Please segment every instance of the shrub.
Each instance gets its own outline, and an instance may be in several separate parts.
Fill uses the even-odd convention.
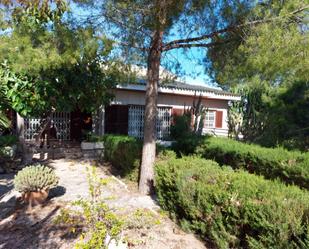
[[[177,156],[175,152],[175,151],[172,150],[167,148],[160,148],[159,146],[159,150],[157,146],[157,148],[157,151],[156,162],[169,160],[173,158],[176,158]]]
[[[196,149],[203,141],[203,137],[192,132],[185,135],[180,138],[177,139],[175,143],[172,144],[172,149],[176,152],[178,156],[185,155],[191,155],[195,153]]]
[[[309,248],[309,197],[308,192],[295,186],[287,186],[277,181],[266,180],[261,177],[242,171],[234,171],[229,168],[221,167],[215,162],[199,158],[185,157],[184,158],[158,162],[156,166],[156,188],[159,202],[162,207],[170,212],[173,217],[177,218],[184,229],[188,229],[196,232],[205,240],[212,243],[219,248]]]
[[[123,228],[123,222],[108,206],[101,195],[103,189],[108,183],[107,179],[103,179],[98,176],[95,167],[87,167],[87,178],[89,186],[90,200],[82,199],[72,202],[71,204],[73,208],[63,208],[54,221],[55,225],[66,225],[69,234],[77,235],[81,232],[81,239],[75,246],[75,248],[86,249],[91,248],[106,249],[111,247],[111,244],[118,242],[121,236],[121,232]]]
[[[104,156],[105,160],[110,162],[117,172],[121,177],[125,177],[133,181],[137,181],[138,179],[139,168],[141,160],[142,150],[142,141],[130,136],[109,134],[102,137],[97,137],[95,141],[104,141]],[[163,160],[166,158],[176,157],[175,152],[161,145],[157,144],[157,149],[156,147],[157,155],[157,160]]]
[[[247,144],[230,139],[214,137],[209,137],[204,139],[200,146],[196,149],[196,153],[207,159],[213,159],[221,165],[229,165],[235,169],[244,169],[250,172],[262,175],[269,179],[274,179],[278,178],[287,183],[297,185],[309,189],[309,153],[301,153],[297,151],[288,151],[282,148],[264,148],[257,145]]]
[[[170,131],[171,135],[171,138],[177,140],[190,133],[190,115],[183,115],[179,116],[174,116],[173,119],[174,123],[175,124],[171,125]]]
[[[57,186],[58,182],[58,178],[52,168],[40,165],[34,165],[23,168],[21,171],[20,170],[14,178],[14,186],[16,190],[22,193],[25,193],[35,191],[48,190],[52,188]]]
[[[0,147],[11,146],[17,143],[18,140],[16,136],[12,135],[3,135],[5,136],[0,136]]]
[[[104,154],[105,160],[109,161],[119,172],[122,177],[127,177],[131,180],[137,180],[138,176],[138,171],[140,163],[142,148],[142,142],[136,138],[122,135],[106,135],[103,137],[104,143]]]
[[[185,155],[193,154],[195,151],[196,147],[200,144],[201,138],[201,136],[192,131],[190,127],[191,119],[190,114],[186,114],[179,116],[175,116],[173,117],[174,121],[174,123],[171,127],[171,138],[175,140],[176,142],[172,144],[172,149],[176,152],[178,156]]]

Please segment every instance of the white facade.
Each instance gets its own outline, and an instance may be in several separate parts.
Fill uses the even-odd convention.
[[[187,90],[178,89],[174,89],[159,87],[158,92],[158,107],[167,107],[171,108],[172,112],[170,113],[180,112],[186,108],[190,108],[192,105],[195,98],[196,101],[199,96],[203,97],[202,98],[202,105],[208,109],[208,111],[213,111],[215,116],[218,112],[222,112],[222,124],[219,128],[213,125],[213,127],[205,127],[204,125],[203,133],[210,133],[215,135],[224,136],[228,136],[228,102],[232,100],[232,101],[236,101],[240,100],[240,97],[222,91],[222,93],[219,91],[212,92]],[[145,106],[145,86],[141,85],[127,85],[125,86],[119,86],[114,92],[115,97],[111,104],[114,105],[128,105]],[[214,121],[216,118],[214,115]]]

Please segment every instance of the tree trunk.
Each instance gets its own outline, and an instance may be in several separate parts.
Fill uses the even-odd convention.
[[[139,191],[143,194],[150,194],[153,192],[154,180],[154,164],[156,152],[156,126],[157,104],[157,92],[159,80],[159,75],[161,56],[162,42],[163,32],[158,30],[154,32],[150,49],[148,56],[147,67],[147,79],[148,79],[146,92],[145,107],[144,132],[144,141],[143,146],[141,167],[140,174],[139,187]]]

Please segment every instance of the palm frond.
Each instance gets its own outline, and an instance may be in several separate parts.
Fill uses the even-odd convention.
[[[10,126],[10,121],[7,117],[4,112],[0,111],[0,129],[3,128],[9,128]]]

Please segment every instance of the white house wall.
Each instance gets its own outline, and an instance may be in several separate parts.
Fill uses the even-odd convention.
[[[222,128],[204,129],[204,132],[211,133],[218,135],[227,136],[228,132],[227,116],[228,104],[228,100],[216,99],[202,98],[202,104],[210,110],[215,110],[223,112],[222,123]],[[189,96],[158,93],[158,106],[166,106],[171,107],[175,109],[183,110],[184,106],[190,107],[192,104],[195,96]],[[111,104],[128,105],[145,105],[145,92],[122,90],[116,90],[114,93],[115,97]]]

